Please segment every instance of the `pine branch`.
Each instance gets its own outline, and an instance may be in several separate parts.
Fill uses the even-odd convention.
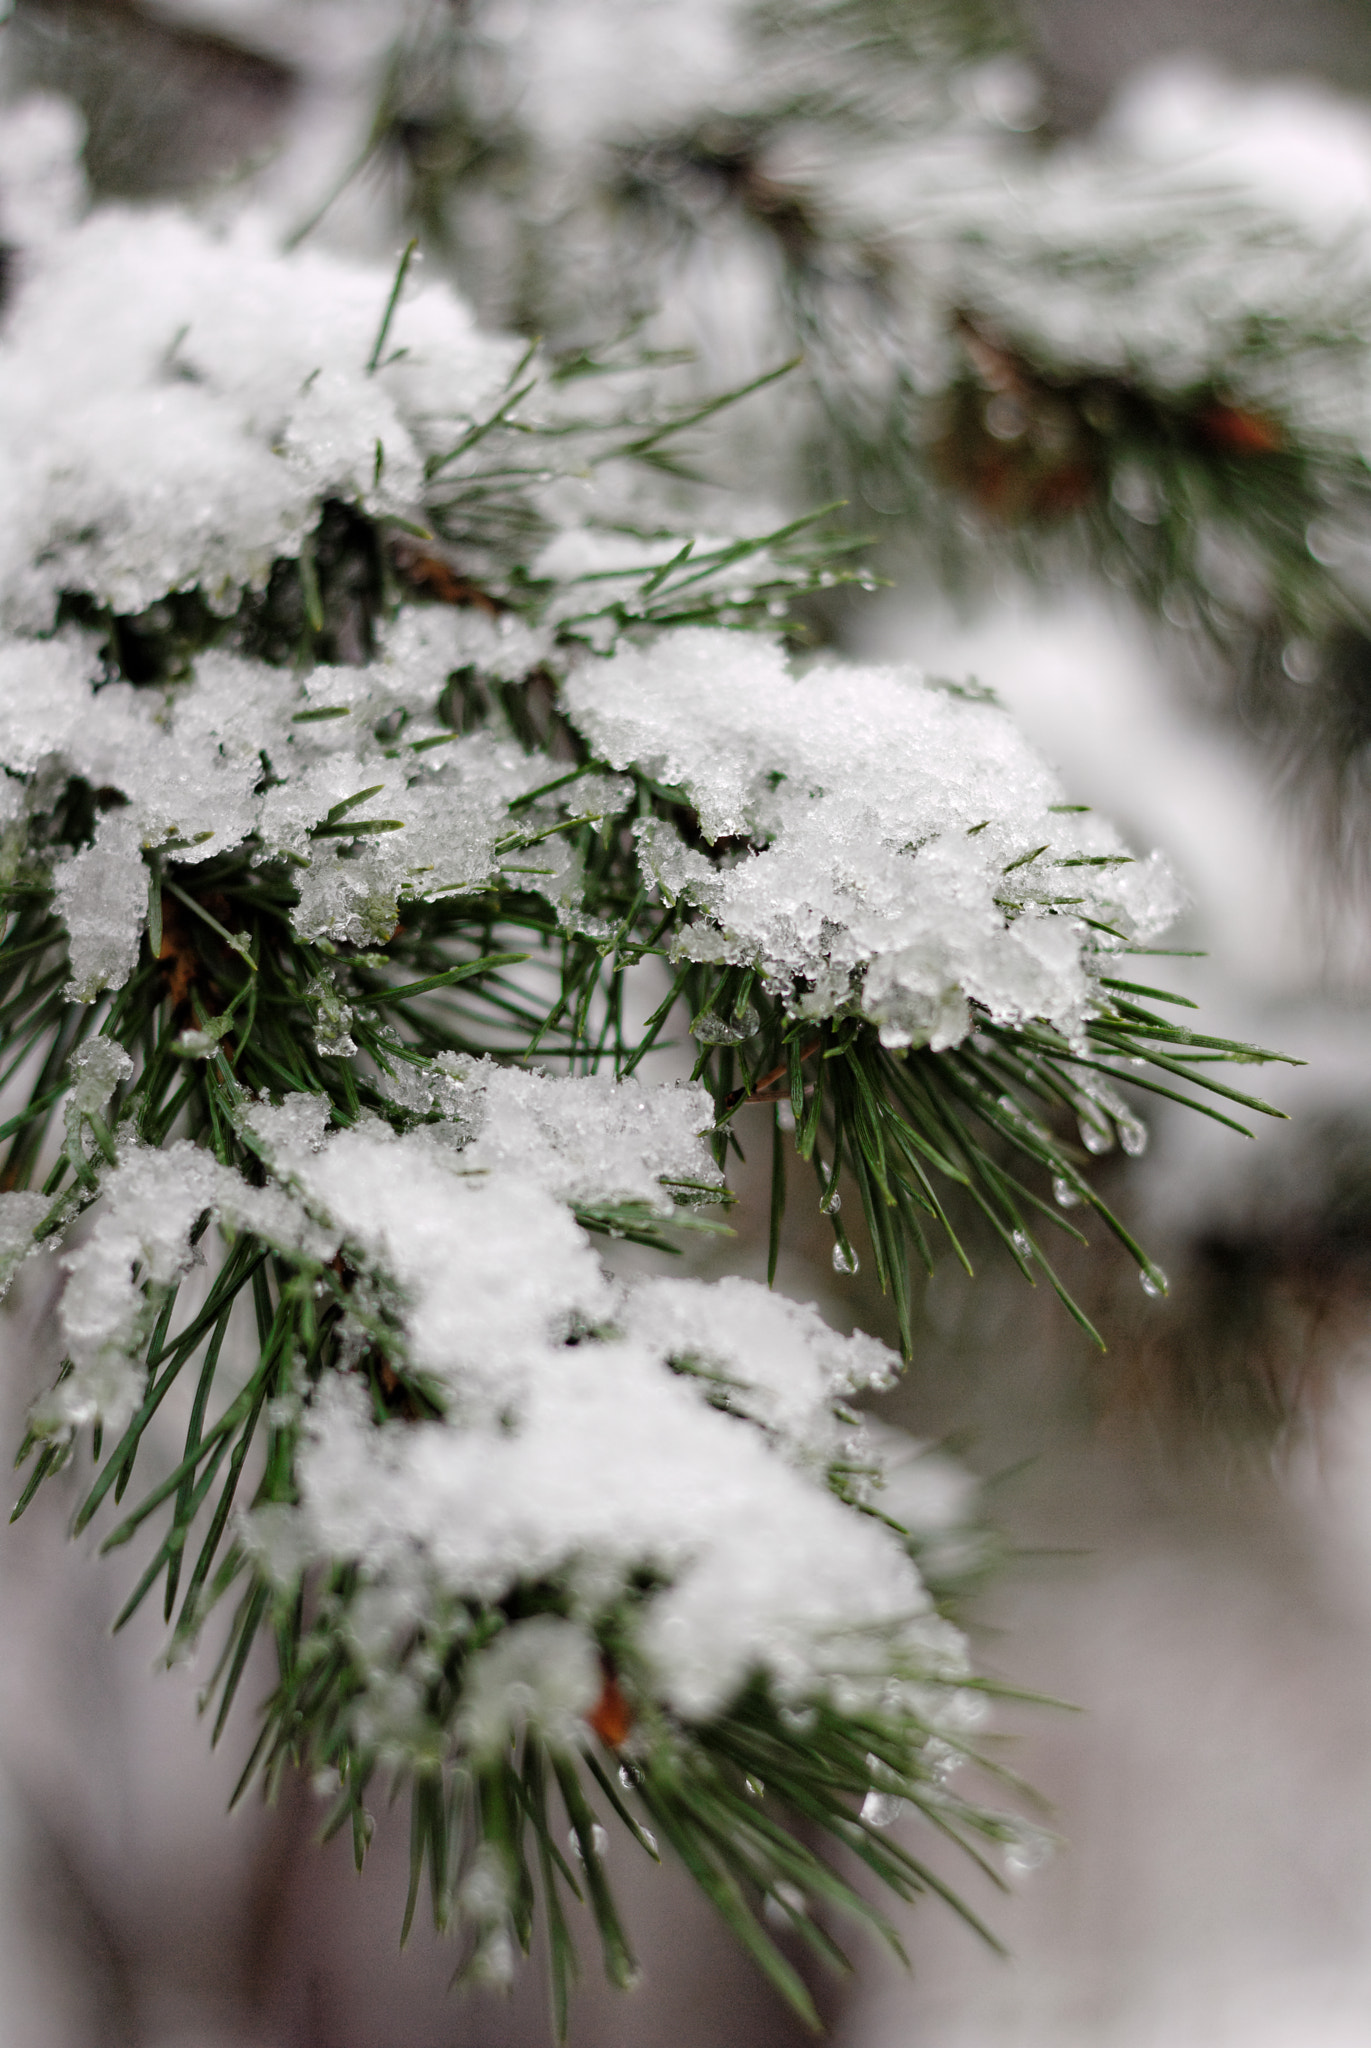
[[[35,542],[31,576],[52,575],[52,620],[1,639],[0,764],[18,789],[0,896],[0,1067],[9,1090],[0,1183],[3,1274],[84,1217],[57,1315],[69,1356],[30,1420],[20,1513],[45,1477],[90,1451],[76,1524],[139,1560],[118,1626],[158,1592],[178,1656],[226,1616],[205,1703],[219,1741],[264,1632],[279,1673],[238,1790],[298,1766],[337,1778],[329,1826],[366,1853],[374,1785],[411,1788],[410,1927],[426,1873],[435,1921],[461,1934],[465,1975],[503,1982],[544,1914],[559,2026],[575,1971],[574,1907],[587,1906],[613,1982],[635,1971],[602,1859],[604,1814],[650,1855],[671,1847],[797,2013],[814,2016],[807,1988],[771,1933],[778,1922],[839,1965],[821,1910],[885,1923],[809,1844],[845,1848],[901,1899],[932,1890],[993,1941],[968,1904],[885,1829],[900,1802],[969,1852],[1019,1841],[1024,1823],[946,1783],[972,1746],[980,1692],[924,1539],[881,1506],[887,1467],[852,1403],[897,1370],[887,1349],[745,1282],[612,1284],[589,1246],[602,1235],[670,1252],[732,1203],[723,1172],[745,1102],[773,1108],[771,1265],[779,1254],[787,1109],[846,1272],[856,1268],[839,1186],[854,1187],[909,1350],[909,1266],[969,1203],[1030,1281],[1043,1274],[1084,1323],[1047,1261],[1045,1223],[1079,1237],[1062,1205],[1096,1210],[1158,1289],[1164,1281],[1091,1185],[1087,1155],[1139,1128],[1114,1083],[1271,1114],[1213,1068],[1276,1057],[1175,1024],[1149,1005],[1171,998],[1116,971],[1167,918],[1167,881],[1052,787],[984,690],[785,663],[793,598],[862,572],[800,519],[755,536],[682,530],[658,471],[726,401],[650,407],[583,358],[573,378],[502,342],[487,360],[444,297],[414,322],[405,262],[359,321],[354,275],[335,280],[337,320],[357,331],[319,382],[380,431],[360,474],[286,503],[266,577],[261,529],[217,531],[171,593],[124,610],[152,572],[120,552],[150,504],[162,523],[184,450],[155,442],[103,523]],[[262,405],[212,353],[215,302],[239,308],[241,250],[189,236],[211,355],[192,388],[248,448]],[[339,429],[287,356],[265,474],[297,492],[283,446],[332,463]],[[258,367],[269,384],[304,272],[264,257],[254,287],[279,312]],[[137,283],[144,228],[96,221],[79,255]],[[668,1039],[693,1038],[706,1087],[641,1079]],[[435,417],[423,336],[445,376],[481,394]],[[309,346],[332,328],[323,260],[309,269]],[[559,486],[591,478],[593,517],[568,520]],[[915,24],[878,10],[879,47]],[[636,998],[667,989],[643,1027]],[[927,895],[936,930],[909,925]]]

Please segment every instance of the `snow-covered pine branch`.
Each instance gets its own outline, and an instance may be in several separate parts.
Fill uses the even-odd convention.
[[[963,576],[1009,554],[1034,572],[1088,561],[1178,624],[1205,626],[1225,649],[1320,640],[1367,615],[1367,319],[1371,280],[1364,234],[1346,210],[1252,173],[1264,129],[1243,144],[1240,113],[1219,104],[1186,131],[1171,102],[1135,107],[1104,137],[1044,145],[1031,55],[1007,8],[861,0],[712,0],[683,11],[629,0],[564,0],[383,10],[336,0],[348,58],[310,50],[311,7],[175,0],[176,10],[272,52],[310,79],[311,124],[268,174],[268,189],[303,222],[338,206],[344,234],[394,233],[405,220],[460,274],[486,317],[574,345],[637,322],[657,347],[693,351],[708,378],[733,382],[802,351],[805,365],[767,424],[737,437],[737,473],[791,495],[841,494],[908,560],[910,539],[933,572]]]
[[[785,598],[837,573],[804,532],[699,531],[656,461],[698,418],[645,409],[645,371],[585,382],[476,325],[446,285],[309,251],[280,255],[260,222],[109,209],[37,232],[21,250],[0,347],[0,765],[4,770],[0,1031],[8,1109],[0,1233],[6,1278],[37,1250],[65,1245],[64,1371],[32,1414],[30,1483],[94,1454],[78,1527],[116,1509],[104,1546],[155,1539],[125,1615],[160,1581],[180,1646],[238,1589],[217,1680],[221,1726],[260,1631],[274,1635],[281,1675],[248,1770],[333,1772],[361,1854],[371,1778],[395,1772],[413,1784],[414,1878],[470,1937],[472,1969],[506,1977],[542,1887],[560,2015],[573,1959],[563,1900],[585,1884],[612,1975],[632,1974],[601,1860],[601,1816],[677,1853],[801,2011],[809,1995],[759,1913],[828,1947],[811,1907],[871,1911],[784,1823],[799,1812],[905,1896],[938,1882],[881,1828],[903,1798],[961,1839],[1017,1840],[1022,1826],[950,1786],[986,1691],[918,1568],[937,1527],[901,1454],[848,1404],[898,1370],[894,1354],[746,1281],[613,1280],[588,1232],[665,1248],[721,1199],[730,1120],[743,1101],[789,1102],[848,1271],[856,1258],[835,1197],[848,1173],[905,1329],[906,1261],[947,1218],[948,1188],[980,1204],[1029,1278],[1050,1270],[1034,1221],[1093,1204],[1087,1154],[1142,1132],[1116,1081],[1260,1106],[1216,1079],[1208,1056],[1266,1057],[1168,1024],[1120,971],[1175,911],[1175,884],[1067,798],[986,692],[901,671],[795,664]],[[663,1029],[691,1023],[700,1049],[692,1082],[648,1083],[635,1070]],[[133,1507],[121,1504],[143,1446],[174,1411],[185,1438]],[[641,981],[667,993],[639,1033],[624,1000]],[[51,155],[51,112],[32,110],[35,156]]]

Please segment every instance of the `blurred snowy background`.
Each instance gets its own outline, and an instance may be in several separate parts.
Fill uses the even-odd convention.
[[[1153,632],[1095,588],[1027,591],[1007,581],[970,621],[891,590],[840,622],[849,649],[990,682],[1077,791],[1174,859],[1194,898],[1184,942],[1209,956],[1180,966],[1217,1030],[1283,1047],[1309,1061],[1270,1086],[1294,1120],[1253,1147],[1207,1124],[1154,1117],[1152,1147],[1119,1195],[1173,1280],[1170,1302],[1147,1302],[1120,1261],[1076,1277],[1113,1344],[1107,1361],[1089,1355],[1055,1307],[1009,1278],[967,1284],[947,1260],[925,1290],[920,1355],[889,1413],[920,1436],[949,1439],[987,1479],[986,1498],[1016,1553],[972,1616],[983,1664],[1085,1711],[1020,1713],[1009,1761],[1051,1799],[1063,1851],[983,1907],[1014,1952],[1005,1964],[937,1909],[910,1916],[911,1977],[871,1950],[853,1983],[820,1987],[839,2048],[1348,2048],[1371,2042],[1371,1053],[1371,912],[1364,864],[1332,861],[1320,786],[1291,780],[1255,707],[1219,684],[1181,633]],[[209,1766],[190,1675],[156,1676],[153,1616],[111,1643],[120,1576],[66,1546],[56,1489],[4,1540],[0,1584],[0,2048],[512,2048],[547,2038],[536,1969],[508,2003],[447,1997],[448,1957],[425,1935],[396,1953],[407,1829],[384,1818],[363,1880],[341,1841],[319,1852],[310,1790],[224,1818],[243,1730]],[[96,190],[143,200],[254,176],[280,208],[302,210],[355,141],[374,61],[395,23],[389,0],[19,0],[4,36],[4,103],[36,87],[68,95],[85,118],[87,174]],[[1333,232],[1371,233],[1371,12],[1358,0],[1029,0],[1046,123],[1065,136],[1111,133],[1145,156],[1222,167]],[[769,2048],[801,2037],[692,1892],[669,1875],[629,1897],[648,1977],[628,2000],[587,1982],[571,2031],[581,2048]],[[833,1277],[827,1234],[793,1209],[780,1282],[837,1319],[890,1334],[875,1288]],[[544,0],[570,83],[546,118],[589,121],[611,8]],[[43,1285],[31,1283],[4,1328],[6,1432],[51,1368]],[[674,0],[670,70],[640,84],[688,95],[718,15],[704,0]],[[764,1270],[765,1247],[742,1238],[708,1269]],[[609,67],[634,89],[632,36]],[[334,231],[368,233],[360,209]]]

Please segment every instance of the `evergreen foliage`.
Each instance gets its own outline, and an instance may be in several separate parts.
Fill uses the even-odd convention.
[[[1125,1244],[1151,1293],[1166,1282],[1093,1185],[1090,1155],[1142,1142],[1131,1090],[1151,1091],[1234,1125],[1268,1107],[1228,1073],[1277,1056],[1175,1023],[1152,961],[1178,899],[1168,876],[1063,793],[979,687],[812,661],[815,593],[872,579],[830,510],[753,530],[695,475],[716,422],[771,403],[781,348],[724,395],[690,392],[644,337],[597,350],[563,303],[579,247],[628,254],[599,305],[630,328],[663,276],[594,212],[549,214],[548,243],[528,259],[565,349],[488,337],[404,255],[392,274],[168,215],[95,214],[24,249],[0,359],[14,512],[0,536],[0,761],[4,766],[0,1045],[7,1096],[0,1247],[7,1278],[33,1250],[67,1246],[63,1374],[32,1414],[19,1512],[64,1467],[85,1467],[76,1525],[149,1550],[121,1620],[158,1595],[179,1656],[230,1606],[209,1699],[217,1739],[263,1637],[279,1672],[243,1782],[328,1773],[361,1861],[377,1784],[409,1786],[414,1829],[407,1929],[424,1882],[471,1975],[503,1982],[543,1912],[559,2026],[576,1960],[568,1900],[589,1906],[612,1979],[634,1972],[603,1864],[604,1823],[678,1857],[799,2013],[814,2007],[776,1926],[835,1961],[831,1911],[881,1918],[810,1844],[842,1844],[901,1898],[932,1889],[975,1917],[886,1827],[902,1800],[989,1870],[979,1844],[1022,1846],[1031,1829],[950,1782],[973,1751],[987,1693],[950,1618],[961,1587],[852,1402],[896,1371],[892,1354],[742,1283],[612,1282],[589,1247],[609,1237],[667,1253],[721,1222],[743,1106],[771,1108],[773,1278],[792,1148],[814,1171],[839,1273],[855,1270],[848,1191],[910,1350],[909,1271],[976,1210],[1025,1277],[1057,1289],[1049,1245],[1092,1213]],[[890,383],[852,408],[826,379],[852,329],[891,310],[886,235],[768,165],[799,129],[880,151],[921,123],[932,177],[968,56],[999,45],[993,14],[840,3],[757,15],[761,70],[717,133],[681,125],[616,162],[613,206],[665,246],[722,205],[767,235],[829,473],[906,513],[951,485],[1037,542],[1057,515],[1156,602],[1214,582],[1201,555],[1216,531],[1260,565],[1263,601],[1299,623],[1343,601],[1304,548],[1305,523],[1360,501],[1360,460],[1271,395],[1271,365],[1348,345],[1352,298],[1293,335],[1189,304],[1204,358],[1101,364],[1008,303],[1027,243],[950,156],[918,250],[943,338],[931,382],[894,325],[872,349]],[[539,151],[478,86],[494,56],[464,15],[442,11],[391,63],[368,152],[404,146],[416,217],[460,247],[469,189],[525,209]],[[1150,211],[1103,277],[1030,201],[1043,307],[1070,283],[1094,308],[1146,245],[1156,292],[1195,268],[1200,232],[1158,238]],[[694,1040],[691,1083],[645,1079],[658,1055]]]
[[[1321,231],[1223,170],[1147,157],[1124,140],[1052,148],[1038,113],[1029,39],[1010,7],[718,0],[694,14],[689,38],[647,17],[621,52],[612,0],[528,11],[515,27],[490,5],[417,8],[391,46],[369,131],[342,179],[365,178],[454,265],[489,317],[566,341],[643,321],[652,335],[734,364],[802,355],[774,479],[802,497],[817,475],[908,574],[911,557],[941,582],[975,586],[1006,555],[1038,578],[1086,563],[1182,628],[1203,630],[1241,672],[1274,664],[1292,642],[1302,663],[1367,627],[1364,340],[1371,280],[1358,236],[1335,219]],[[570,48],[584,51],[575,95],[560,90]]]

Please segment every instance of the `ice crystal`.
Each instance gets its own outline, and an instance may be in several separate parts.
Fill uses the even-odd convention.
[[[80,1001],[90,1001],[102,988],[123,986],[133,968],[148,907],[148,881],[135,817],[117,809],[100,818],[91,847],[58,863],[54,877],[57,901],[69,934],[72,978],[68,991]]]
[[[91,1133],[85,1126],[96,1126],[104,1117],[114,1089],[134,1072],[134,1062],[124,1048],[111,1038],[101,1035],[78,1047],[71,1057],[69,1067],[73,1083],[63,1104],[68,1154],[74,1158],[95,1149]]]

